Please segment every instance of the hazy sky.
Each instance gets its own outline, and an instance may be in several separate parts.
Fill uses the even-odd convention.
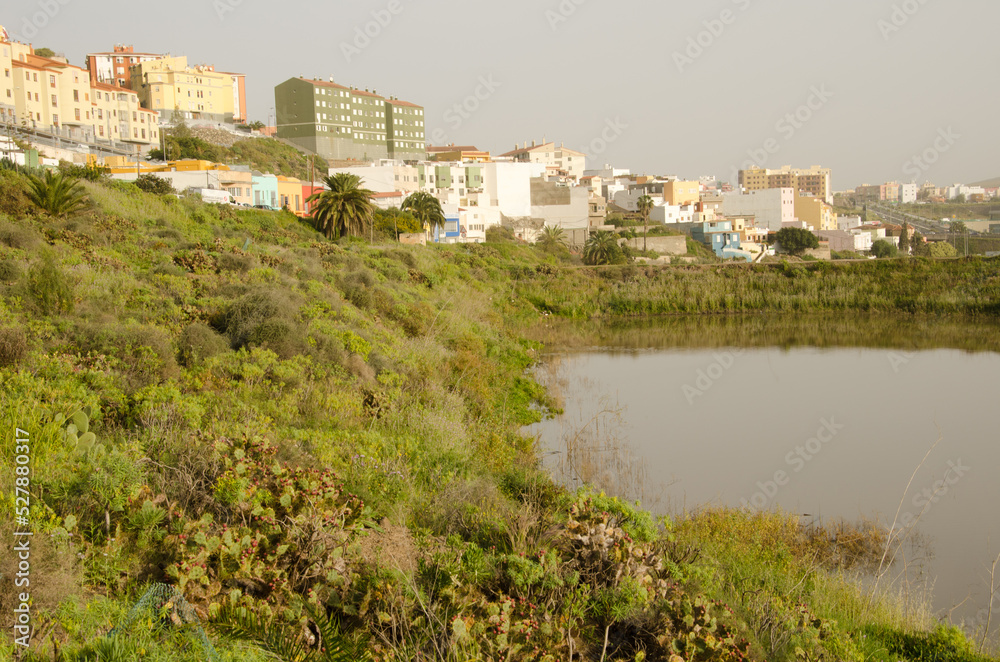
[[[243,0],[176,0],[168,4],[118,0],[6,0],[0,21],[14,35],[66,54],[74,64],[83,64],[86,52],[110,50],[115,43],[133,44],[137,50],[187,55],[192,63],[214,63],[219,69],[246,73],[251,118],[266,121],[273,105],[273,86],[293,76],[323,77],[425,105],[429,140],[473,145],[502,154],[521,142],[546,138],[588,153],[590,164],[609,163],[638,172],[695,177],[712,173],[724,179],[749,160],[769,167],[822,165],[833,168],[835,190],[889,180],[964,183],[1000,176],[1000,130],[997,125],[1000,3],[990,0],[662,0],[655,2],[588,0],[394,0],[318,2]]]

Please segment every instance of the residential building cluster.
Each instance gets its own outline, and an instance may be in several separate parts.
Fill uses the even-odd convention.
[[[3,88],[0,92],[0,119],[4,124],[46,131],[81,143],[107,142],[128,145],[136,151],[143,151],[159,144],[160,134],[158,114],[141,106],[138,95],[132,90],[92,80],[89,70],[69,64],[64,58],[38,56],[30,45],[2,40],[0,44],[0,67],[3,71]]]
[[[189,65],[186,57],[136,52],[132,46],[116,45],[112,51],[88,53],[85,67],[75,66],[62,56],[43,57],[30,45],[11,40],[0,26],[0,67],[4,71],[0,83],[0,123],[23,131],[31,140],[50,141],[47,146],[61,145],[93,154],[111,153],[141,155],[160,145],[162,124],[189,120],[203,120],[221,123],[238,123],[247,121],[245,75],[236,73],[217,71],[213,65]]]
[[[962,199],[971,203],[981,203],[1000,197],[1000,190],[995,187],[974,186],[959,184],[942,187],[938,187],[928,181],[921,186],[914,183],[902,184],[895,181],[877,185],[865,184],[856,188],[853,193],[856,203],[865,203],[876,202],[910,204],[920,201],[943,203]]]

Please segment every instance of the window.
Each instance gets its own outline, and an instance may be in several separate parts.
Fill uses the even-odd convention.
[[[54,75],[50,75],[49,77],[50,87],[55,89],[56,85],[56,80]]]
[[[52,106],[57,108],[57,95],[52,94],[51,97]]]
[[[78,121],[82,120],[81,119],[81,112],[79,108],[76,108],[74,112],[75,112],[75,119]]]
[[[73,94],[74,102],[79,102],[79,91],[74,89]]]

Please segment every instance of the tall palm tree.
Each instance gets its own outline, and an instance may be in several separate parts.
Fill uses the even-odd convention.
[[[419,191],[412,194],[405,199],[401,206],[401,210],[411,212],[420,222],[431,230],[437,227],[444,227],[446,219],[439,200],[428,192]]]
[[[654,206],[654,200],[648,195],[643,195],[637,202],[638,211],[643,216],[644,230],[644,234],[643,251],[646,252],[646,237],[648,230],[648,218]]]
[[[78,179],[66,176],[46,169],[44,176],[29,175],[30,188],[28,196],[34,204],[54,217],[64,217],[83,208],[87,200],[84,188],[79,184]]]
[[[363,235],[364,231],[374,222],[374,206],[371,200],[373,192],[361,187],[361,178],[355,174],[339,173],[325,178],[324,182],[328,190],[319,191],[307,198],[307,202],[316,203],[313,209],[313,220],[315,227],[329,238],[344,237],[348,235]]]

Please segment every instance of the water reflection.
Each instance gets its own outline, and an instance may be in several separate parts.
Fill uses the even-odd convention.
[[[537,333],[559,351],[549,357],[542,375],[563,401],[566,414],[536,427],[550,468],[565,482],[592,482],[668,513],[710,505],[783,510],[804,515],[804,521],[874,518],[901,543],[891,581],[910,588],[925,580],[934,586],[934,607],[971,620],[985,606],[989,567],[1000,549],[999,483],[1000,447],[993,414],[1000,394],[1000,324],[983,321],[840,317],[796,318],[664,318],[624,324],[550,325]]]

